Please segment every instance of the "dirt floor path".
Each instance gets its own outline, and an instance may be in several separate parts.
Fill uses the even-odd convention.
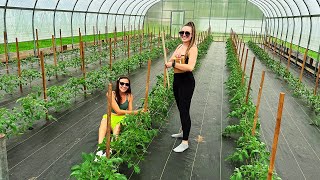
[[[226,119],[228,111],[228,98],[224,89],[224,82],[227,77],[227,72],[225,66],[226,53],[225,52],[225,43],[214,42],[211,46],[205,58],[201,60],[201,67],[194,73],[196,82],[196,86],[192,101],[191,112],[192,125],[190,135],[190,142],[189,149],[182,153],[176,153],[171,150],[180,144],[181,140],[173,139],[170,135],[179,131],[180,125],[179,113],[175,103],[170,112],[167,123],[162,127],[161,132],[153,141],[148,148],[148,154],[144,161],[140,162],[141,170],[141,174],[135,174],[127,172],[129,179],[149,180],[154,179],[162,179],[166,180],[173,179],[229,179],[234,167],[224,159],[234,150],[234,144],[233,140],[228,140],[222,139],[221,133],[228,123]]]
[[[259,114],[261,121],[261,134],[262,141],[266,143],[271,151],[275,122],[280,91],[286,93],[281,128],[281,133],[279,137],[279,141],[275,167],[277,172],[282,179],[319,179],[320,171],[319,172],[320,162],[320,145],[319,141],[320,137],[320,128],[309,124],[316,118],[319,118],[315,114],[301,98],[293,97],[293,94],[286,82],[278,77],[256,58],[256,60],[252,85],[252,96],[255,104],[256,102],[262,69],[266,71],[265,79]],[[250,50],[249,53],[246,72],[250,72],[252,62],[253,54]]]

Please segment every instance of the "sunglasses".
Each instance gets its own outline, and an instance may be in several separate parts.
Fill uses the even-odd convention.
[[[189,37],[191,33],[188,31],[181,31],[180,30],[179,35],[182,37],[185,33],[186,37]]]
[[[128,87],[131,85],[129,83],[119,82],[121,86],[125,86],[124,85]]]

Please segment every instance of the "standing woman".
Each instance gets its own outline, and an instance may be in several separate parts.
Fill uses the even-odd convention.
[[[192,98],[195,86],[195,80],[192,72],[196,64],[197,57],[198,51],[197,47],[195,43],[196,37],[196,31],[195,26],[193,22],[189,22],[184,25],[179,33],[181,38],[182,42],[176,49],[170,60],[164,65],[168,68],[173,67],[174,69],[174,74],[173,89],[176,102],[179,110],[181,123],[182,127],[182,132],[177,134],[173,134],[172,137],[177,138],[182,138],[182,141],[180,145],[173,149],[176,152],[182,152],[189,148],[188,141],[191,125],[191,120],[189,111]]]

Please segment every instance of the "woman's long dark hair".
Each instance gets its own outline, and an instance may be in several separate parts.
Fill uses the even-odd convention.
[[[188,26],[192,28],[192,30],[191,35],[192,33],[191,41],[187,49],[185,54],[186,58],[187,58],[189,51],[194,44],[195,44],[196,36],[196,29],[194,23],[191,21],[187,23],[183,26]]]
[[[130,79],[126,76],[121,76],[117,79],[116,84],[116,90],[115,88],[116,100],[117,104],[120,105],[122,99],[121,98],[119,88],[119,83],[121,79],[126,79],[128,80],[130,85],[125,93],[127,94],[131,94],[131,86]]]

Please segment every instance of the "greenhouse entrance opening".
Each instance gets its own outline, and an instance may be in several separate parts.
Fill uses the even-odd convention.
[[[179,33],[177,33],[184,24],[185,11],[171,11],[170,26],[170,32],[171,36],[173,36]]]

